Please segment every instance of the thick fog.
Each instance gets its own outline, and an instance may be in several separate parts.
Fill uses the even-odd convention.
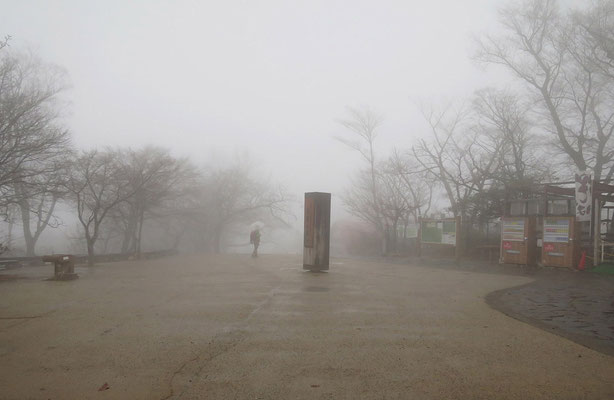
[[[200,2],[107,1],[103,2],[61,1],[4,2],[0,16],[0,36],[11,35],[6,51],[33,52],[45,62],[64,67],[70,88],[60,95],[68,104],[63,108],[64,121],[76,149],[163,147],[175,157],[186,157],[197,167],[226,165],[235,160],[250,160],[248,168],[264,181],[284,187],[290,201],[288,220],[292,232],[279,247],[291,252],[299,248],[302,219],[302,193],[316,190],[333,193],[333,221],[350,218],[340,199],[354,173],[364,166],[362,156],[337,138],[349,139],[353,135],[340,121],[348,118],[348,108],[369,109],[380,116],[375,153],[385,158],[395,149],[409,150],[418,138],[432,134],[424,113],[429,104],[463,104],[478,89],[489,86],[507,87],[513,78],[499,69],[480,66],[472,58],[476,51],[475,38],[486,32],[495,33],[501,30],[497,10],[501,2],[493,0],[440,0],[427,2],[410,1]],[[64,235],[74,229],[70,207],[59,206]],[[257,221],[245,220],[246,226]]]
[[[189,155],[196,163],[205,163],[212,155],[248,151],[259,164],[297,193],[314,190],[335,192],[343,185],[358,158],[331,138],[344,132],[334,119],[343,117],[345,106],[368,105],[385,115],[380,145],[410,144],[412,137],[425,129],[415,104],[427,98],[464,96],[485,82],[484,74],[470,61],[471,35],[494,23],[496,1],[479,0],[459,2],[453,0],[425,2],[409,1],[387,2],[244,2],[55,1],[25,2],[16,1],[4,3],[0,19],[1,34],[12,35],[11,46],[34,48],[44,59],[67,68],[73,88],[66,94],[72,103],[69,126],[78,147],[113,145],[139,146],[153,144],[171,148],[176,154]]]

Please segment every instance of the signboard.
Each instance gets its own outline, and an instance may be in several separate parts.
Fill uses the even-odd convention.
[[[501,220],[501,261],[505,263],[523,265],[534,265],[536,261],[537,245],[535,223],[536,225],[536,216],[529,216],[525,217],[503,217]]]
[[[304,247],[310,248],[314,248],[314,240],[315,218],[315,205],[313,197],[305,197],[304,223]]]
[[[442,221],[442,243],[445,244],[456,245],[456,221]]]
[[[575,213],[577,221],[591,221],[592,188],[592,182],[591,175],[585,171],[580,171],[575,174],[575,198],[576,208]]]
[[[544,218],[543,239],[543,243],[565,243],[569,242],[570,224],[569,219],[555,218],[549,218]]]
[[[443,244],[455,246],[457,241],[456,234],[456,219],[444,219],[440,220],[423,220],[421,223],[421,232],[420,239],[422,243],[435,244]]]
[[[502,227],[502,240],[506,242],[511,241],[524,241],[525,227],[525,218],[507,218],[503,220]]]

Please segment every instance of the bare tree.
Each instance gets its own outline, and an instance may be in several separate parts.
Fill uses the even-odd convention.
[[[610,77],[614,77],[614,0],[595,0],[590,2],[587,8],[575,10],[572,14],[572,20],[574,25],[581,30],[580,34],[582,35],[584,48],[589,52],[590,58],[601,71]]]
[[[407,155],[402,155],[395,150],[386,165],[386,172],[395,176],[401,181],[398,184],[398,189],[407,205],[413,223],[417,223],[421,217],[428,215],[432,204],[435,182],[430,174],[426,173],[410,151]]]
[[[388,253],[388,238],[390,227],[383,211],[381,194],[382,188],[382,183],[375,152],[375,141],[378,135],[378,129],[383,121],[382,116],[368,107],[357,108],[347,107],[347,117],[338,121],[343,126],[349,130],[354,136],[350,138],[336,137],[339,141],[358,153],[367,165],[352,182],[343,197],[343,201],[347,209],[354,215],[371,224],[381,236],[382,254]]]
[[[0,50],[1,50],[9,45],[9,41],[10,41],[11,37],[10,35],[6,35],[3,39],[0,39]]]
[[[495,172],[494,178],[516,195],[522,196],[528,192],[532,185],[545,179],[553,179],[552,168],[552,163],[543,157],[544,151],[538,135],[533,128],[532,122],[529,118],[530,104],[523,103],[518,95],[508,90],[488,88],[476,91],[473,100],[473,110],[475,117],[474,128],[495,141],[502,141],[499,170]]]
[[[595,67],[594,50],[587,46],[587,29],[577,24],[577,20],[561,13],[555,0],[533,0],[502,9],[500,21],[506,32],[499,36],[486,36],[478,41],[477,60],[487,63],[501,65],[525,84],[531,99],[535,99],[541,113],[549,123],[542,128],[551,133],[555,143],[572,161],[578,170],[592,168],[595,179],[600,179],[605,175],[610,176],[614,157],[610,140],[614,127],[614,112],[612,108],[612,79]]]
[[[17,198],[16,203],[19,207],[26,248],[26,256],[32,256],[36,255],[35,246],[44,230],[48,227],[55,228],[59,226],[60,220],[56,217],[54,213],[58,200],[62,198],[64,194],[63,180],[59,175],[59,170],[53,174],[46,174],[35,179],[29,179],[27,183],[19,183],[14,186],[14,191]]]
[[[77,207],[77,216],[82,228],[88,251],[88,265],[94,265],[95,245],[101,233],[101,226],[112,209],[122,202],[133,196],[135,190],[128,178],[128,174],[122,162],[119,151],[110,150],[100,151],[83,151],[76,159],[67,172],[68,177],[66,187],[70,197]]]
[[[470,113],[465,109],[454,109],[448,107],[441,111],[436,111],[432,109],[422,112],[431,130],[430,140],[420,139],[412,149],[415,159],[421,166],[423,171],[428,173],[442,185],[450,203],[450,208],[455,216],[461,216],[467,220],[472,221],[475,216],[476,209],[472,205],[472,201],[475,195],[487,189],[493,180],[501,162],[501,154],[504,142],[501,138],[487,136],[481,132],[470,129],[466,122]]]
[[[15,185],[28,184],[28,181],[54,171],[57,165],[51,161],[65,153],[69,142],[69,134],[58,121],[61,115],[62,103],[59,96],[66,87],[66,76],[63,70],[55,66],[44,63],[33,55],[15,54],[4,51],[0,55],[0,205],[16,201]]]
[[[3,51],[0,55],[0,205],[18,204],[21,214],[27,255],[34,255],[36,242],[46,227],[55,225],[53,210],[59,194],[57,177],[61,165],[61,161],[69,150],[69,134],[60,121],[63,106],[60,96],[66,87],[66,74],[61,68],[43,62],[33,54],[12,53]],[[34,232],[30,223],[35,221]]]
[[[129,149],[120,154],[131,188],[132,195],[126,199],[113,210],[114,217],[113,221],[120,226],[123,225],[122,252],[131,251],[139,255],[141,251],[144,221],[148,218],[162,217],[174,212],[166,208],[177,198],[185,194],[195,180],[196,174],[195,168],[185,159],[178,159],[171,156],[168,150],[151,146],[136,150]]]
[[[239,161],[227,167],[214,169],[204,172],[204,177],[200,187],[200,193],[195,204],[199,215],[200,231],[204,241],[212,244],[213,250],[217,253],[222,251],[225,237],[235,226],[246,226],[255,221],[262,221],[271,225],[276,224],[287,227],[287,222],[291,215],[288,207],[291,199],[282,186],[276,186],[253,175],[253,166],[246,162]]]
[[[8,252],[14,249],[14,241],[13,232],[16,221],[18,217],[17,207],[13,204],[10,204],[2,207],[2,213],[0,214],[7,227],[6,233],[0,237],[0,254]]]
[[[406,227],[411,215],[414,214],[419,205],[413,202],[412,190],[414,190],[414,185],[408,185],[409,179],[395,172],[389,161],[382,167],[380,196],[382,214],[386,221],[389,228],[388,234],[389,246],[392,250],[398,250],[398,227]]]

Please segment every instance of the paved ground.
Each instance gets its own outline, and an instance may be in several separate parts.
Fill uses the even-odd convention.
[[[536,281],[523,286],[496,291],[487,296],[488,303],[506,314],[568,338],[598,351],[614,356],[614,278],[584,273],[571,273],[562,271],[558,274],[548,276],[538,275]]]
[[[81,279],[71,282],[49,282],[31,279],[0,282],[0,399],[82,399],[123,398],[130,399],[201,398],[258,399],[396,399],[531,399],[614,399],[614,358],[504,315],[485,304],[485,296],[491,292],[529,283],[532,278],[403,265],[338,260],[329,273],[315,274],[302,272],[299,257],[264,256],[254,260],[244,256],[196,257],[183,256],[152,261],[116,263],[80,269]],[[110,389],[98,391],[106,383]]]

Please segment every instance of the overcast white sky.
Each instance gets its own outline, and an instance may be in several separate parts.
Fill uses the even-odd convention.
[[[472,51],[471,35],[496,27],[496,8],[503,2],[494,0],[368,1],[90,1],[19,1],[2,1],[0,20],[0,37],[10,33],[12,48],[35,48],[45,60],[64,66],[71,76],[72,88],[67,94],[72,103],[69,126],[77,146],[124,145],[137,147],[151,143],[171,148],[176,155],[189,155],[197,164],[204,164],[214,155],[249,151],[267,175],[283,183],[299,197],[306,191],[329,191],[337,198],[360,159],[331,137],[345,133],[335,119],[343,116],[345,106],[368,105],[386,116],[381,131],[380,152],[383,156],[393,146],[408,148],[414,138],[427,130],[415,104],[420,101],[464,98],[476,89],[494,82],[494,76],[478,69],[469,58]]]

